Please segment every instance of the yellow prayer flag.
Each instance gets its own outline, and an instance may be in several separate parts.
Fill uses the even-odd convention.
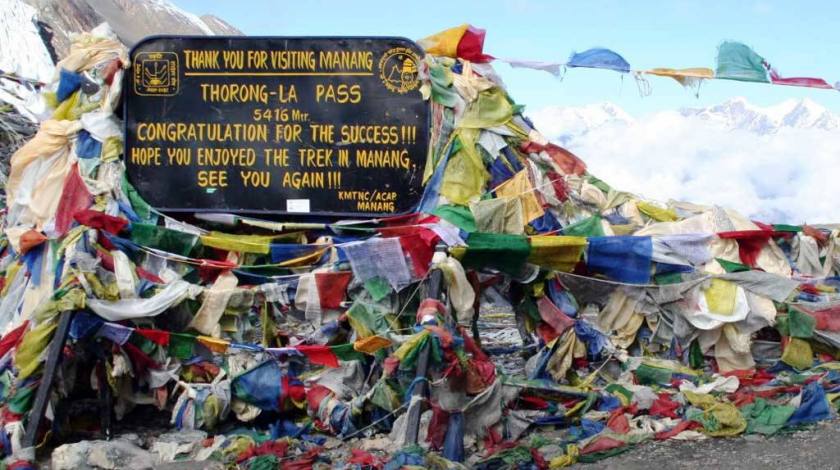
[[[325,247],[317,250],[309,254],[296,258],[284,261],[278,264],[278,266],[285,267],[292,267],[305,266],[314,264],[321,258],[328,248],[329,247]]]
[[[467,30],[469,25],[464,24],[459,26],[448,29],[419,40],[418,43],[428,54],[456,58],[457,56],[457,47],[464,34]]]
[[[715,278],[712,279],[709,287],[704,293],[709,310],[714,313],[721,315],[731,315],[734,311],[736,301],[737,285],[729,281]]]
[[[638,201],[636,204],[640,212],[657,221],[662,222],[669,222],[678,220],[678,216],[674,210],[662,208],[650,203],[642,201]]]
[[[267,254],[270,252],[270,243],[276,236],[252,235],[237,235],[214,231],[206,235],[202,235],[200,239],[203,245],[228,251]]]
[[[781,361],[799,370],[804,370],[810,368],[813,363],[813,352],[809,342],[803,339],[797,338],[790,338],[789,342],[785,348],[781,357]]]
[[[224,353],[227,351],[230,344],[228,341],[217,338],[206,336],[201,336],[201,335],[197,337],[197,341],[215,353]]]
[[[368,354],[373,354],[381,349],[388,347],[392,344],[389,339],[379,336],[371,336],[357,340],[354,344],[354,348],[356,351]]]
[[[676,69],[670,68],[655,68],[643,72],[647,74],[672,78],[685,87],[703,79],[710,79],[714,77],[714,72],[711,68],[696,67],[691,68]]]
[[[402,361],[414,348],[418,347],[421,342],[430,334],[428,330],[424,330],[424,331],[417,333],[401,344],[399,348],[394,352],[393,356]]]
[[[515,198],[519,198],[522,204],[523,212],[526,224],[544,215],[544,210],[536,196],[535,190],[530,181],[527,169],[523,169],[507,181],[498,186],[495,190],[498,197]]]
[[[535,236],[530,238],[531,250],[528,260],[531,263],[541,266],[565,272],[570,272],[579,261],[586,246],[587,242],[586,237],[568,236]]]

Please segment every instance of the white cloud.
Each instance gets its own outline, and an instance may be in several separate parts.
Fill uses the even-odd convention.
[[[533,112],[533,120],[538,129],[547,128],[553,131],[544,133],[551,138],[557,138],[586,162],[591,172],[618,189],[629,191],[654,200],[676,199],[702,204],[715,204],[733,208],[757,220],[780,223],[825,223],[840,222],[840,188],[835,181],[840,173],[840,132],[809,128],[782,128],[773,133],[761,135],[746,130],[725,128],[712,121],[687,116],[675,111],[658,113],[628,122],[624,120],[599,125],[579,135],[569,136],[559,132],[559,114],[549,109]]]

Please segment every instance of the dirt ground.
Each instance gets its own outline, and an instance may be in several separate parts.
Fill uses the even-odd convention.
[[[766,470],[780,468],[823,469],[840,469],[840,418],[800,430],[767,438],[755,435],[728,439],[712,439],[696,442],[663,441],[643,444],[623,454],[591,464],[578,464],[571,468],[577,469],[648,470],[688,469],[709,470],[720,468],[733,469],[757,469]]]

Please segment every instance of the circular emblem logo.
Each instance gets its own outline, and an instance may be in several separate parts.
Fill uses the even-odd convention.
[[[387,89],[395,93],[404,94],[410,91],[417,89],[419,85],[418,72],[418,60],[416,56],[410,49],[403,47],[397,47],[389,50],[382,56],[379,62],[380,78]]]

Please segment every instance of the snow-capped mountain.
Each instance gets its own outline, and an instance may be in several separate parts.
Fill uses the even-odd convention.
[[[221,19],[211,15],[197,16],[178,7],[168,0],[86,0],[89,5],[106,20],[125,44],[132,45],[144,37],[153,34],[225,35],[241,35],[241,32]]]
[[[840,146],[840,116],[809,99],[784,101],[776,105],[764,107],[753,105],[741,97],[701,109],[666,110],[632,118],[611,103],[566,108],[550,107],[530,114],[535,126],[548,138],[560,143],[585,161],[590,171],[616,188],[661,201],[672,199],[733,208],[756,220],[797,223],[831,222],[840,219],[840,209],[836,204],[836,189],[825,175],[840,172],[837,150]]]
[[[155,34],[228,35],[237,35],[242,34],[237,29],[220,19],[211,15],[198,16],[179,8],[168,0],[4,0],[4,2],[19,3],[24,2],[35,8],[38,14],[37,23],[45,40],[54,50],[54,59],[66,55],[71,33],[89,30],[103,22],[107,22],[122,41],[130,46],[145,36]],[[4,18],[0,18],[1,25]]]
[[[528,114],[542,133],[558,143],[567,144],[575,138],[585,134],[593,129],[605,126],[619,126],[631,124],[635,122],[634,118],[617,106],[609,102],[591,104],[579,107],[552,106],[543,108]]]
[[[559,143],[569,145],[576,139],[602,127],[631,126],[636,125],[642,120],[648,121],[662,119],[668,119],[677,124],[674,120],[685,121],[679,124],[700,124],[726,130],[739,130],[761,135],[774,134],[784,129],[812,129],[829,131],[840,129],[840,117],[812,100],[807,98],[799,100],[787,100],[773,106],[763,107],[751,104],[744,98],[738,97],[726,101],[718,105],[702,108],[685,108],[674,111],[662,111],[638,120],[614,104],[608,102],[577,107],[552,106],[540,109],[530,114],[536,126],[543,134]]]
[[[706,108],[686,108],[679,111],[682,116],[700,119],[730,129],[738,129],[760,134],[770,134],[775,133],[784,128],[834,130],[840,127],[840,118],[815,102],[807,98],[799,100],[787,100],[773,106],[761,107],[750,104],[746,99],[741,97],[731,99],[719,105]]]
[[[71,34],[90,30],[105,21],[126,45],[130,46],[146,36],[156,34],[213,35],[241,35],[240,31],[222,20],[211,15],[198,16],[180,9],[168,0],[0,0],[0,71],[7,74],[43,82],[49,82],[54,72],[54,63],[68,53]],[[27,103],[33,99],[34,93],[28,87],[9,79],[0,79],[0,101],[12,104],[27,117],[33,118],[33,114],[27,111]]]
[[[54,71],[53,59],[36,23],[37,13],[35,9],[19,0],[2,0],[0,4],[0,60],[0,69],[3,73],[32,79],[43,82],[50,80]],[[34,114],[27,112],[27,102],[35,96],[31,88],[12,80],[0,80],[0,105],[3,102],[11,104],[27,117],[34,120]]]

